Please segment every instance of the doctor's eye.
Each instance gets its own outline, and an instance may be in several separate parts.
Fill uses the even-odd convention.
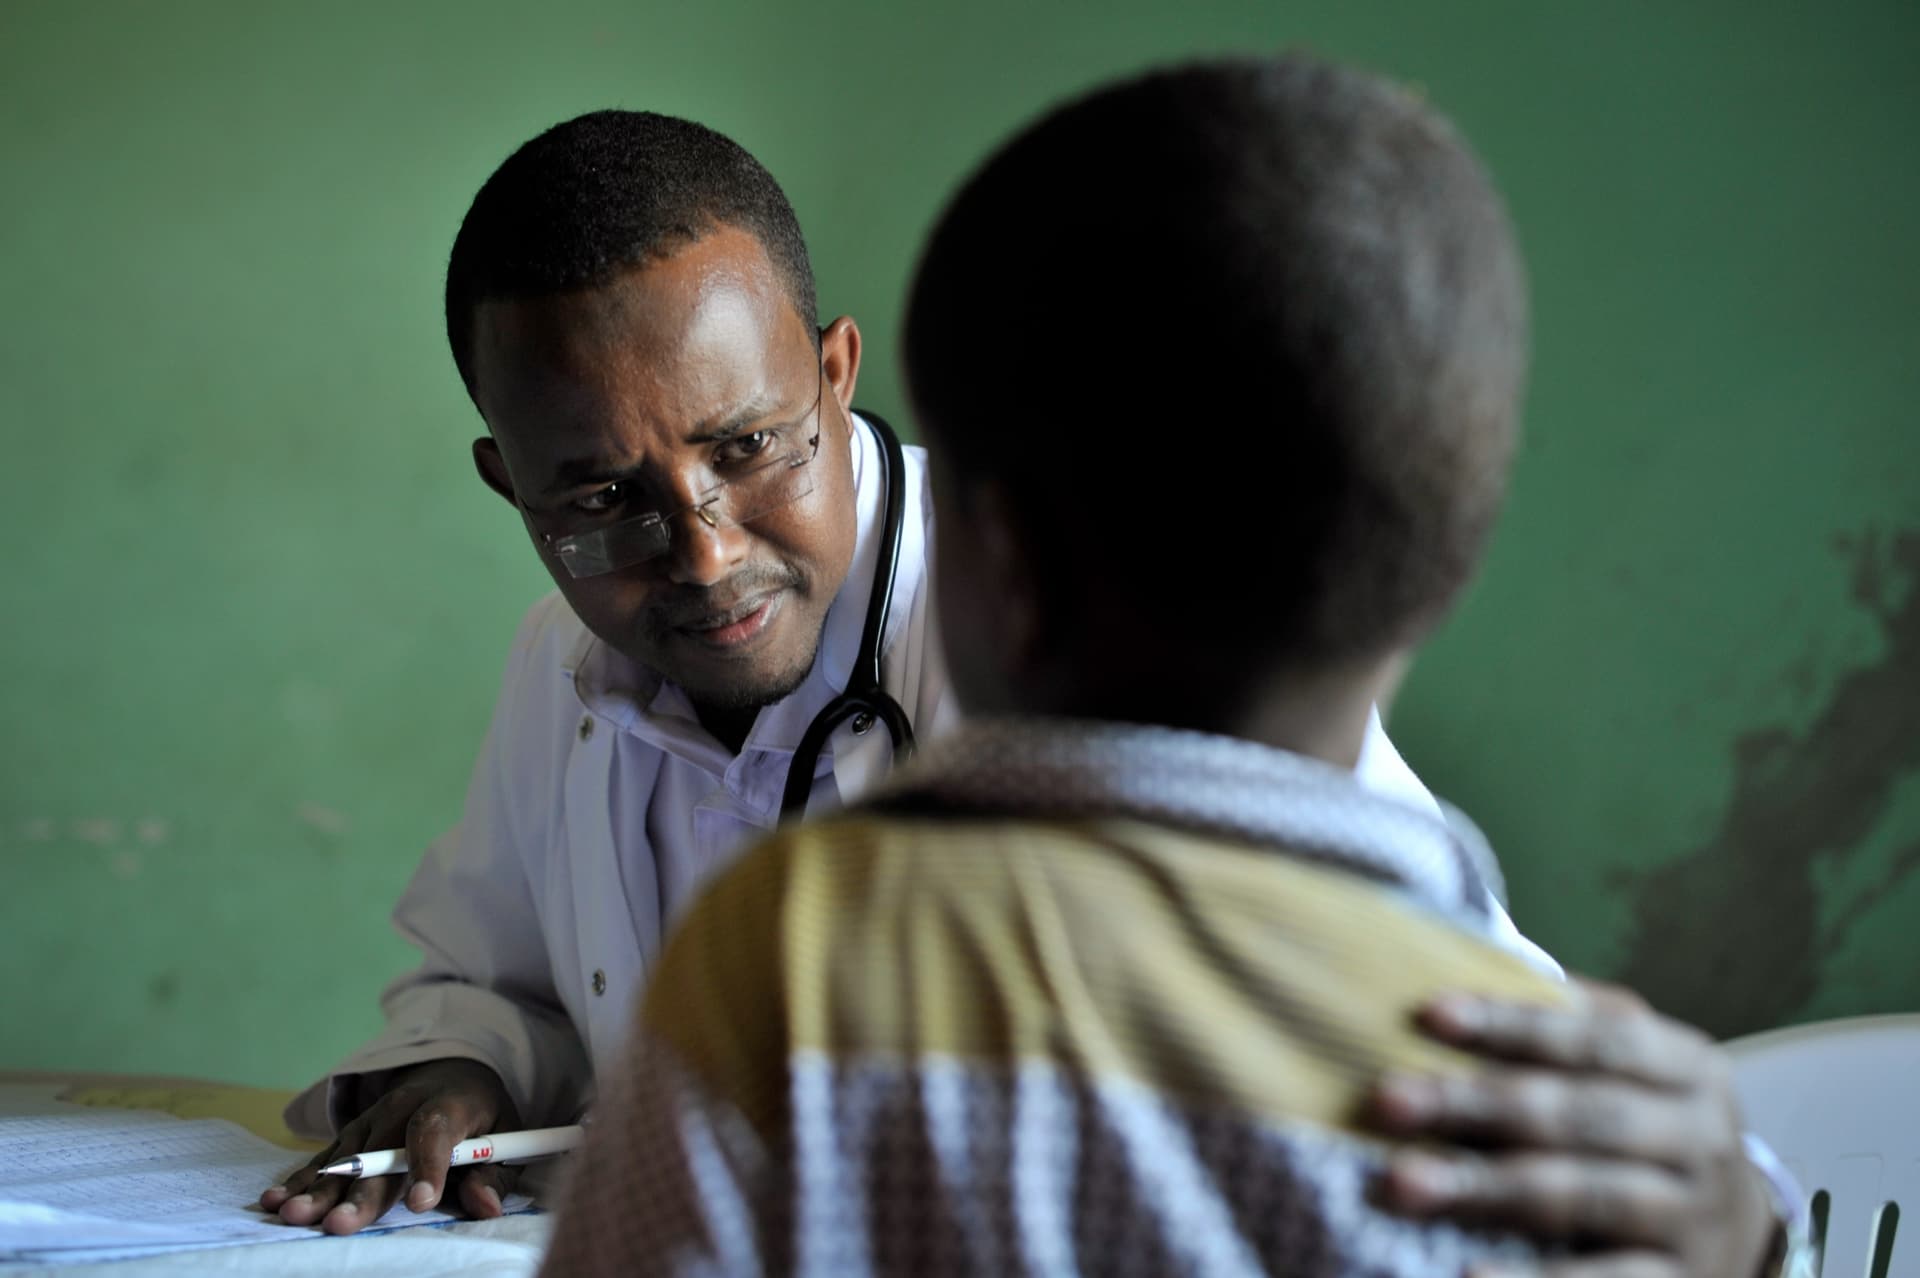
[[[739,436],[722,444],[718,451],[718,460],[724,463],[750,459],[763,453],[774,441],[777,432],[770,430],[761,430]]]
[[[600,513],[616,508],[627,500],[627,485],[616,482],[576,499],[573,504],[577,509],[590,513]]]

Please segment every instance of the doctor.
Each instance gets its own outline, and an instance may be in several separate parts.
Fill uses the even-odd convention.
[[[792,211],[772,177],[737,145],[696,124],[651,114],[602,111],[561,125],[521,147],[483,186],[459,231],[449,264],[446,323],[456,363],[490,433],[472,446],[479,476],[516,510],[559,589],[532,608],[517,634],[458,827],[430,848],[394,914],[423,961],[384,993],[387,1030],[292,1104],[290,1125],[335,1138],[313,1163],[261,1198],[288,1221],[347,1234],[378,1218],[403,1190],[402,1178],[314,1178],[313,1169],[364,1148],[408,1147],[407,1204],[420,1211],[437,1205],[449,1184],[448,1149],[470,1134],[568,1121],[586,1104],[596,1066],[615,1061],[632,1004],[668,926],[715,870],[779,819],[783,785],[808,722],[847,685],[875,589],[888,477],[877,433],[852,410],[862,352],[859,328],[845,316],[819,327],[809,261]],[[954,714],[934,637],[926,575],[933,533],[922,453],[904,454],[900,551],[880,643],[882,683],[922,738],[941,732]],[[833,733],[811,773],[810,809],[829,810],[867,791],[893,762],[888,733],[863,714]],[[1565,1208],[1565,1172],[1549,1183],[1502,1182],[1459,1210],[1480,1218]],[[1479,1128],[1501,1117],[1499,1096],[1443,1098],[1401,1122],[1414,1129]],[[1359,767],[1369,784],[1431,805],[1374,720]],[[489,1166],[453,1173],[457,1205],[476,1216],[498,1214],[505,1169]],[[1009,357],[983,332],[978,359],[983,379]],[[1216,601],[1200,601],[1195,624],[1231,624]],[[1550,965],[1495,908],[1507,942]],[[1490,1051],[1527,1055],[1510,1033]],[[1424,1190],[1418,1210],[1451,1209]],[[1537,1120],[1539,1088],[1523,1098]]]

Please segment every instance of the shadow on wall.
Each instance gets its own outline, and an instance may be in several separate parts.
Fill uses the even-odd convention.
[[[1750,732],[1736,741],[1734,791],[1719,829],[1706,843],[1625,883],[1634,909],[1630,951],[1617,976],[1664,1010],[1725,1039],[1787,1023],[1816,993],[1822,960],[1839,946],[1865,909],[1920,865],[1920,840],[1897,851],[1879,882],[1822,930],[1816,863],[1832,859],[1843,865],[1876,827],[1904,774],[1920,769],[1920,529],[1900,529],[1889,540],[1873,533],[1836,542],[1853,563],[1852,596],[1877,619],[1887,641],[1883,658],[1843,677],[1810,727],[1798,737],[1777,727]]]

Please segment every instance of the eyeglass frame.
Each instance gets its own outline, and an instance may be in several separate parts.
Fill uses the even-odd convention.
[[[705,509],[717,503],[726,489],[779,465],[783,459],[777,458],[747,474],[721,481],[700,492],[693,501],[667,512],[649,511],[585,532],[559,536],[545,532],[539,533],[543,549],[568,569],[569,576],[576,580],[608,575],[663,558],[672,547],[672,524],[691,512],[711,529],[723,524]],[[569,557],[582,549],[580,542],[586,538],[604,539],[617,532],[643,525],[661,529],[662,543],[659,550],[647,556],[588,572],[577,571]],[[805,444],[788,455],[788,470],[798,470],[812,465],[817,460],[822,432],[819,418],[826,382],[824,365],[818,368],[815,402],[808,414],[814,430]],[[730,526],[742,526],[799,500],[811,492],[810,488],[741,519],[726,519]],[[804,460],[791,461],[806,450]]]

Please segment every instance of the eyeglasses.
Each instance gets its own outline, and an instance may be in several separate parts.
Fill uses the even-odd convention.
[[[712,463],[716,481],[688,504],[669,512],[649,512],[592,531],[558,537],[543,533],[543,543],[575,579],[616,572],[663,556],[671,545],[673,523],[690,513],[710,528],[743,525],[796,502],[814,491],[814,472],[810,464],[817,455],[820,440],[819,411],[824,390],[823,374],[813,408],[800,425],[763,429],[726,441],[721,447],[731,450],[765,437],[757,450],[732,460]],[[806,439],[789,438],[804,432]]]

